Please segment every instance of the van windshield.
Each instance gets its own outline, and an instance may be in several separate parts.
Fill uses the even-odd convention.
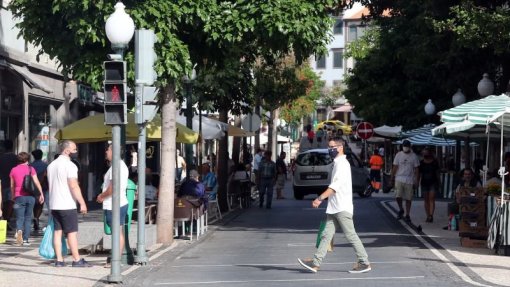
[[[300,166],[323,166],[328,165],[332,163],[332,160],[328,153],[312,152],[306,152],[308,153],[303,153],[298,155],[296,160],[296,164]]]

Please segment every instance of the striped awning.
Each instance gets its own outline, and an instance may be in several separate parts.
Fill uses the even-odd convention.
[[[445,123],[431,130],[433,136],[442,135],[451,138],[470,138],[470,140],[481,139],[486,139],[489,135],[492,139],[500,137],[502,123],[504,128],[504,133],[510,133],[510,97],[504,94],[498,96],[494,95],[488,96],[482,99],[469,102],[441,112],[441,120]]]
[[[428,132],[429,134],[430,132],[430,130],[435,127],[435,124],[427,124],[422,127],[406,131],[401,132],[401,137],[404,138],[412,137],[414,136],[423,134]]]

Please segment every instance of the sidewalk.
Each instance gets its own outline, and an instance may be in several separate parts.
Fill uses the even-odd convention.
[[[31,246],[15,246],[14,231],[8,231],[6,243],[0,245],[0,287],[31,286],[73,287],[98,286],[109,286],[105,280],[110,273],[110,268],[104,268],[107,258],[110,254],[110,250],[90,254],[90,246],[80,242],[80,238],[85,238],[91,234],[82,234],[95,229],[92,233],[103,232],[103,210],[94,205],[85,216],[79,216],[79,229],[78,238],[81,256],[94,266],[89,268],[74,268],[70,267],[72,260],[71,254],[64,258],[68,266],[64,268],[56,268],[52,266],[53,260],[47,260],[38,255],[38,250],[44,231],[33,231],[30,238]],[[156,244],[151,246],[146,245],[148,259],[162,252],[167,252],[175,247],[187,244],[194,244],[204,239],[207,234],[198,241],[194,240],[190,242],[189,240],[175,239],[171,246]],[[120,268],[123,276],[139,267],[138,265],[127,265]],[[48,215],[44,212],[40,220],[41,230],[46,224]],[[223,214],[224,220],[236,212],[230,211]],[[130,243],[132,249],[136,249],[136,241]],[[131,226],[136,233],[136,223]],[[209,233],[215,228],[211,224]]]
[[[510,286],[509,272],[510,270],[510,257],[506,256],[495,255],[495,251],[487,248],[468,248],[460,246],[460,239],[458,231],[445,230],[442,228],[448,225],[447,206],[448,201],[436,201],[436,206],[433,223],[425,223],[426,218],[422,199],[414,199],[410,216],[414,227],[422,226],[422,233],[418,232],[415,228],[401,220],[399,222],[421,239],[428,248],[432,250],[440,260],[447,264],[451,269],[465,280],[473,284],[480,286],[492,286],[496,285],[505,286]],[[383,201],[382,205],[396,217],[398,210],[397,204],[394,199],[394,193],[384,194],[379,193],[374,195],[376,197],[387,197],[389,201]],[[430,239],[439,245],[430,244]]]

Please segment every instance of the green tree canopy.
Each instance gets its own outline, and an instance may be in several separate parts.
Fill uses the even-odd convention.
[[[471,1],[436,0],[432,1],[377,1],[360,1],[369,8],[371,15],[366,19],[372,25],[378,27],[348,49],[357,49],[348,53],[356,59],[356,65],[352,70],[346,81],[348,88],[344,94],[356,108],[356,113],[375,124],[402,124],[408,127],[415,127],[429,121],[439,119],[426,117],[423,109],[428,99],[432,99],[438,111],[452,107],[451,98],[458,88],[462,89],[468,100],[479,98],[476,87],[484,72],[488,72],[494,80],[501,68],[501,61],[506,56],[496,53],[497,45],[484,42],[476,43],[476,37],[467,35],[477,30],[482,21],[470,21],[480,16],[468,17],[463,24],[461,15],[467,16],[466,7],[461,14],[458,5]],[[490,8],[490,1],[476,1],[479,12],[500,11],[495,7]],[[484,35],[490,29],[486,27],[474,35]],[[462,27],[467,23],[472,27],[467,30]],[[502,85],[497,85],[500,92]],[[494,24],[483,24],[488,27]]]

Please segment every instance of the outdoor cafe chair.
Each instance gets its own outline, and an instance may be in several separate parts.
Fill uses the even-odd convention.
[[[187,222],[189,222],[190,228],[190,240],[194,239],[193,238],[193,221],[195,217],[194,213],[195,213],[196,208],[188,199],[184,198],[175,198],[174,203],[174,236],[179,236],[178,229],[180,224],[182,227],[182,235],[184,236],[186,235],[185,228]]]

